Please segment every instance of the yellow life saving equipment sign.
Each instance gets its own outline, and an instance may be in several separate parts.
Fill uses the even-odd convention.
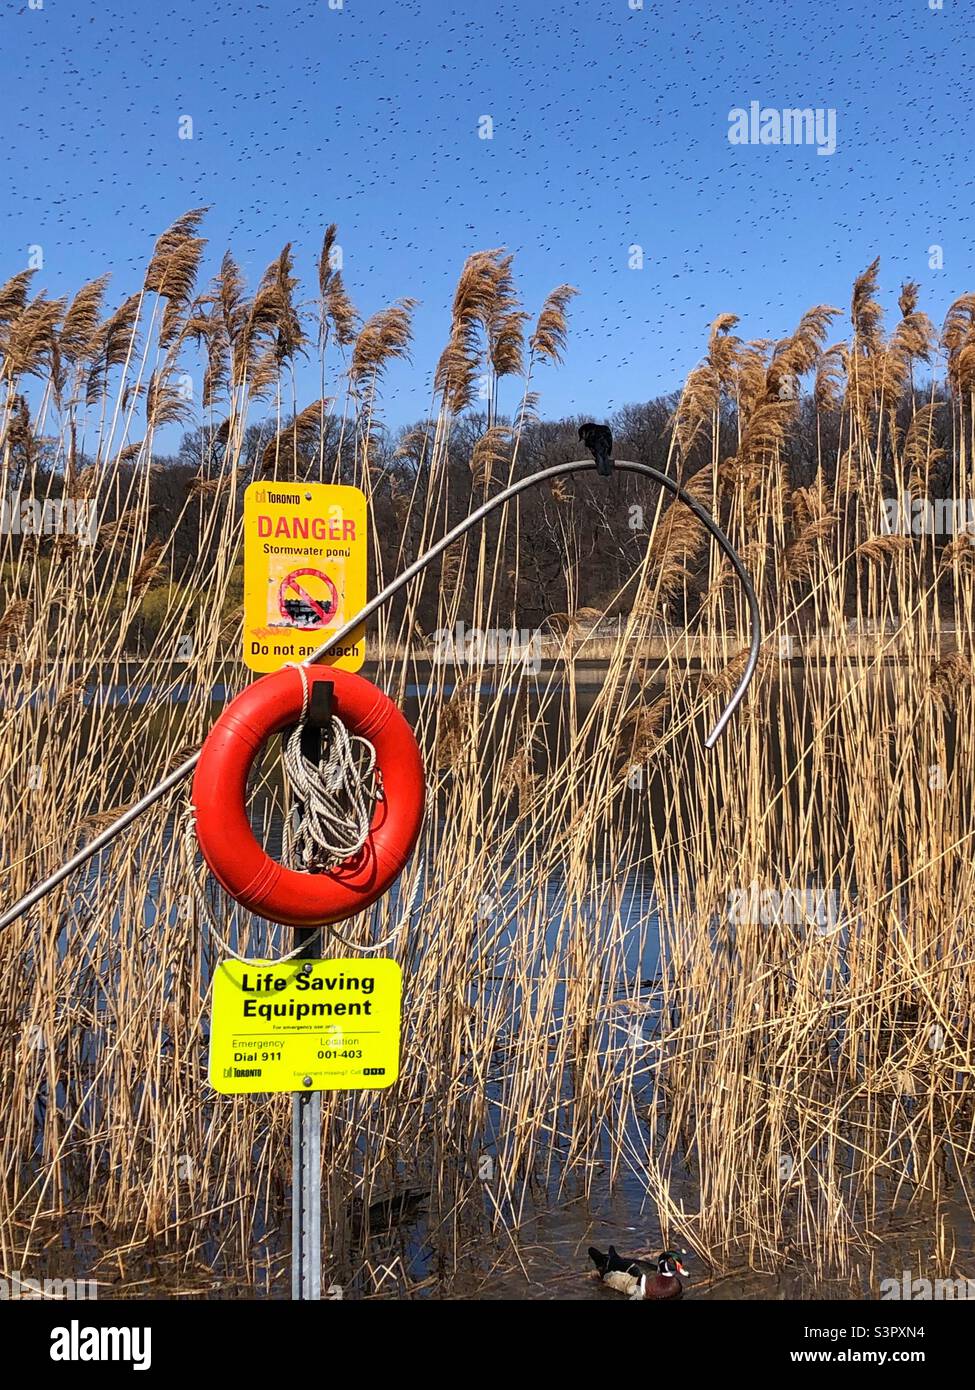
[[[255,482],[246,487],[244,502],[244,589],[243,660],[251,670],[266,673],[307,658],[365,605],[367,589],[367,511],[365,495],[356,487],[315,483]],[[361,667],[365,654],[365,625],[361,625],[322,659],[323,663],[354,672]]]
[[[209,1061],[209,1083],[221,1093],[287,1092],[387,1088],[398,1077],[402,983],[401,967],[392,959],[294,960],[273,963],[225,961],[214,974]]]

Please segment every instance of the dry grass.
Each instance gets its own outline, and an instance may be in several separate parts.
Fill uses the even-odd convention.
[[[892,1210],[914,1214],[946,1275],[954,1270],[947,1201],[968,1201],[971,1177],[975,768],[972,674],[973,571],[965,549],[883,535],[880,499],[923,486],[935,459],[930,404],[914,385],[914,365],[934,348],[913,286],[902,293],[900,325],[886,335],[872,265],[855,284],[850,344],[824,347],[835,311],[817,306],[781,344],[741,342],[723,314],[675,412],[671,460],[739,542],[762,597],[768,645],[750,702],[710,758],[698,742],[737,672],[746,627],[736,586],[680,511],[657,515],[620,640],[603,647],[605,679],[585,700],[575,680],[588,617],[567,613],[552,673],[535,686],[514,658],[418,700],[432,814],[403,890],[423,904],[397,943],[407,982],[402,1080],[390,1093],[325,1097],[326,1242],[332,1276],[379,1295],[410,1289],[405,1260],[388,1254],[376,1203],[404,1190],[423,1192],[442,1286],[493,1236],[517,1260],[517,1226],[538,1200],[626,1179],[644,1189],[666,1241],[689,1244],[713,1267],[776,1270],[792,1259],[845,1279],[872,1265]],[[215,475],[200,479],[200,550],[224,536],[207,587],[219,597],[239,559],[241,453],[247,419],[270,404],[279,425],[261,460],[267,474],[285,478],[317,423],[341,426],[341,477],[370,491],[377,388],[386,362],[409,351],[409,299],[361,323],[329,258],[336,229],[325,234],[316,317],[322,399],[298,411],[291,366],[310,342],[287,247],[250,298],[229,255],[214,287],[197,293],[200,215],[191,213],[159,241],[142,290],[103,318],[103,279],[66,304],[35,298],[23,274],[1,289],[3,492],[35,482],[42,438],[55,453],[68,494],[113,504],[94,548],[60,537],[53,550],[3,537],[0,781],[4,901],[12,900],[201,740],[212,717],[205,694],[224,676],[237,689],[246,676],[220,656],[228,616],[173,584],[148,666],[183,656],[132,710],[114,706],[104,691],[133,681],[123,642],[146,591],[172,578],[170,549],[145,538],[154,432],[181,405],[174,388],[183,361],[203,351],[206,412],[225,443]],[[208,979],[218,952],[190,897],[174,797],[0,940],[0,1269],[28,1269],[64,1221],[91,1231],[101,1277],[138,1289],[132,1269],[147,1252],[183,1277],[203,1265],[257,1280],[279,1254],[288,1175],[289,1101],[216,1098],[204,1083]],[[448,497],[447,440],[482,371],[490,380],[488,431],[470,466],[485,489],[513,475],[536,367],[560,358],[571,289],[559,286],[532,327],[517,301],[508,256],[489,250],[465,266],[436,380],[439,404],[410,493],[397,500],[411,555],[444,530]],[[970,296],[952,309],[946,331],[954,474],[967,497],[975,451],[975,313]],[[439,626],[517,627],[499,607],[494,557],[474,535],[448,564],[474,566],[474,611],[460,612],[461,585],[442,583]],[[841,422],[837,457],[820,456],[812,486],[794,487],[784,453],[804,391]],[[424,579],[395,627],[379,617],[377,680],[399,701],[420,672],[414,605]],[[775,906],[810,887],[837,895],[838,930]],[[706,601],[686,635],[669,612],[704,563]],[[523,385],[511,433],[498,418],[498,383],[511,376]],[[729,905],[754,883],[768,921],[730,920]],[[656,889],[656,918],[633,912],[630,885],[641,873]],[[782,637],[797,635],[820,666],[796,679]],[[236,920],[244,946],[278,949],[259,922]],[[654,981],[643,978],[658,921],[661,959]],[[733,452],[718,437],[728,408],[737,410]],[[272,768],[262,805],[268,823],[278,810]],[[199,693],[184,706],[169,697],[177,682]],[[385,933],[396,909],[387,902],[372,925]],[[521,536],[515,507],[501,531]]]

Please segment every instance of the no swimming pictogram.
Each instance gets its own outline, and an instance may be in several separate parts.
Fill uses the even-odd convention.
[[[335,585],[329,576],[320,570],[306,567],[290,571],[281,582],[278,593],[278,605],[281,616],[291,625],[307,631],[328,626],[336,615],[338,604],[338,593]]]

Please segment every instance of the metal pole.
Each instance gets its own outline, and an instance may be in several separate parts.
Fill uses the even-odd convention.
[[[292,1299],[296,1301],[319,1301],[321,1296],[322,1242],[321,1180],[321,1092],[307,1091],[292,1094]],[[318,935],[317,929],[296,928],[295,944],[307,943],[300,956],[312,956],[312,938]]]
[[[292,1298],[296,1301],[319,1301],[321,1296],[322,1239],[321,1185],[321,1092],[304,1089],[292,1094]],[[302,755],[310,762],[321,765],[332,717],[334,682],[322,679],[312,681],[300,734]],[[301,952],[297,958],[307,960],[314,956],[314,944],[319,935],[318,928],[294,928],[294,942]],[[292,852],[292,837],[288,830],[291,808],[287,808],[281,856],[290,867],[296,867]],[[312,1076],[305,1076],[304,1087],[311,1088]],[[308,974],[313,967],[307,963],[302,969]],[[290,731],[282,735],[282,742],[286,744]]]
[[[407,568],[300,664],[313,664],[356,629],[453,542],[503,504],[536,484],[577,472],[596,471],[595,461],[585,460],[554,466],[519,480],[476,509]],[[647,464],[617,460],[614,466],[617,471],[638,473],[665,488],[692,510],[729,559],[745,591],[750,614],[751,636],[749,655],[743,675],[715,725],[705,740],[705,747],[711,750],[743,697],[756,667],[761,638],[759,605],[746,570],[727,536],[703,507],[672,478]],[[198,751],[136,802],[102,832],[0,916],[0,930],[14,922],[70,874],[88,860],[194,770],[199,757]]]

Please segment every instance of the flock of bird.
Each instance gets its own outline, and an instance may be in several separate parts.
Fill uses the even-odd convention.
[[[675,386],[701,354],[708,324],[719,311],[746,312],[753,336],[784,335],[811,302],[844,302],[853,276],[880,251],[890,291],[907,275],[930,282],[945,305],[964,288],[971,243],[966,221],[971,185],[964,52],[975,31],[965,7],[815,7],[807,2],[773,8],[735,0],[708,13],[655,0],[621,0],[594,8],[588,0],[506,0],[486,8],[439,0],[298,0],[283,11],[271,3],[89,0],[87,6],[20,8],[10,17],[3,63],[11,109],[2,158],[10,194],[2,212],[5,273],[22,268],[30,246],[44,247],[43,285],[60,294],[110,267],[119,300],[136,285],[155,237],[188,207],[209,205],[210,269],[230,246],[253,280],[288,240],[309,276],[325,224],[338,221],[348,286],[365,313],[406,294],[419,298],[414,378],[424,400],[458,271],[469,251],[502,244],[514,253],[527,308],[562,281],[581,289],[571,319],[575,343],[564,373],[545,378],[546,404],[557,411],[613,408]],[[773,106],[829,107],[837,111],[838,145],[829,159],[810,148],[735,148],[727,140],[728,112],[754,98]],[[945,246],[945,270],[927,271],[930,244]],[[193,138],[180,138],[179,122],[189,116]]]

